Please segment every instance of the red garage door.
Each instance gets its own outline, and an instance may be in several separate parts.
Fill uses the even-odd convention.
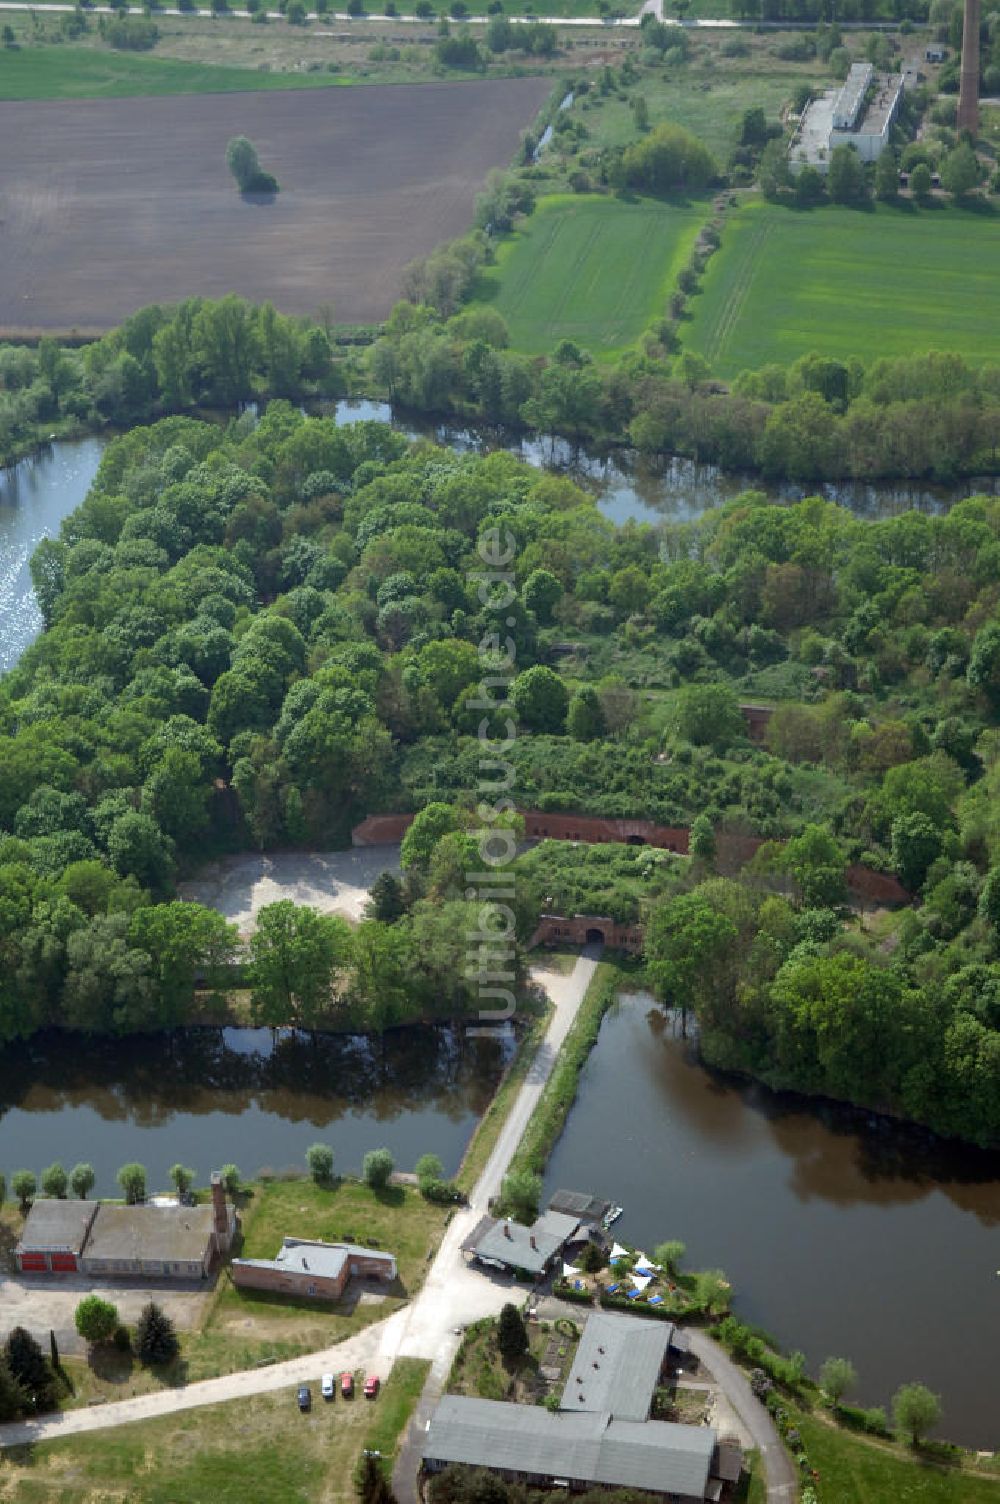
[[[35,1272],[40,1271],[46,1271],[48,1266],[46,1256],[42,1254],[25,1252],[20,1255],[20,1266],[23,1271]]]
[[[53,1272],[75,1272],[77,1268],[77,1259],[75,1254],[69,1253],[56,1253],[51,1256],[51,1268]]]

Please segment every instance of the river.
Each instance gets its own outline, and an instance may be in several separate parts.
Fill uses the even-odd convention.
[[[882,1404],[900,1382],[919,1377],[945,1396],[947,1434],[972,1445],[1000,1446],[1000,1421],[989,1376],[1000,1336],[1000,1160],[846,1111],[718,1081],[690,1060],[648,1000],[628,1000],[605,1023],[547,1181],[607,1195],[627,1208],[617,1230],[640,1245],[675,1236],[687,1243],[692,1266],[723,1266],[738,1287],[738,1311],[817,1363],[830,1352],[850,1356],[861,1373],[860,1398]],[[193,1031],[184,1035],[102,1042],[81,1058],[77,1042],[50,1036],[0,1054],[0,1164],[4,1169],[92,1159],[105,1192],[122,1161],[139,1158],[158,1182],[176,1159],[200,1171],[231,1159],[245,1172],[301,1164],[304,1150],[317,1136],[334,1144],[340,1169],[357,1168],[366,1149],[386,1144],[405,1168],[424,1152],[436,1152],[452,1172],[501,1069],[501,1058],[471,1051],[445,1030],[389,1036],[384,1063],[364,1039],[272,1038],[259,1031]],[[57,444],[0,477],[0,671],[14,664],[41,626],[27,567],[31,551],[82,500],[99,462],[102,440]],[[587,457],[558,444],[524,440],[508,445],[533,464],[551,464],[589,485],[614,522],[691,518],[753,482],[678,461],[659,467]],[[866,516],[893,514],[910,506],[939,511],[977,487],[969,483],[948,490],[826,487],[828,494]],[[441,427],[426,432],[461,451],[497,447],[500,436]],[[339,404],[338,420],[387,417],[384,404]]]
[[[248,1177],[262,1168],[304,1170],[304,1151],[317,1140],[333,1145],[337,1171],[359,1171],[366,1151],[388,1146],[400,1170],[411,1170],[422,1153],[436,1153],[453,1176],[475,1126],[495,1091],[511,1046],[500,1039],[467,1039],[461,1029],[429,1027],[388,1032],[383,1049],[368,1037],[246,1029],[195,1029],[166,1034],[88,1041],[85,1051],[71,1034],[46,1033],[0,1051],[0,1166],[8,1173],[24,1166],[37,1172],[56,1159],[68,1168],[82,1159],[95,1165],[98,1194],[114,1195],[116,1170],[133,1159],[147,1166],[151,1185],[166,1186],[169,1166],[178,1161],[196,1169],[202,1182],[220,1164],[234,1161]]]
[[[849,1356],[860,1374],[855,1402],[887,1405],[898,1384],[919,1378],[944,1398],[943,1435],[972,1446],[1000,1448],[1000,1408],[992,1372],[1000,1341],[1000,1158],[843,1107],[774,1093],[754,1083],[736,1083],[704,1070],[648,993],[625,996],[607,1016],[545,1178],[547,1194],[560,1187],[592,1191],[625,1207],[614,1233],[650,1254],[656,1242],[677,1237],[687,1245],[687,1267],[723,1268],[735,1287],[738,1316],[771,1332],[784,1348],[804,1350],[813,1375],[826,1355]]]

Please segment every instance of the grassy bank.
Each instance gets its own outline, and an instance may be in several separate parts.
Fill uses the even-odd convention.
[[[598,967],[537,1107],[529,1122],[510,1166],[511,1170],[542,1172],[563,1127],[575,1099],[579,1077],[597,1040],[603,1018],[622,987],[630,982],[634,985],[638,964],[621,958],[613,962],[602,961]]]
[[[345,81],[329,73],[278,73],[105,51],[90,47],[57,47],[0,49],[0,100],[115,98],[201,93],[225,93],[270,90],[306,89],[335,86]]]
[[[969,1467],[942,1467],[903,1445],[861,1437],[815,1415],[797,1414],[795,1421],[811,1465],[820,1474],[820,1492],[823,1504],[868,1504],[872,1501],[892,1501],[896,1504],[995,1504],[1000,1498],[1000,1478],[978,1475]]]
[[[3,1499],[25,1504],[92,1504],[97,1500],[126,1500],[139,1504],[162,1504],[211,1500],[216,1504],[313,1504],[321,1498],[327,1504],[354,1504],[352,1472],[363,1447],[375,1448],[390,1459],[424,1383],[429,1364],[413,1359],[398,1359],[376,1403],[335,1401],[332,1408],[319,1401],[317,1372],[313,1411],[303,1416],[296,1411],[294,1386],[282,1393],[247,1399],[5,1453]]]

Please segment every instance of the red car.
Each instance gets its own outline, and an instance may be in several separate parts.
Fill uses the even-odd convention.
[[[377,1397],[380,1389],[380,1381],[379,1377],[373,1375],[366,1380],[364,1387],[364,1396],[368,1399],[372,1399]]]
[[[340,1376],[341,1391],[343,1398],[352,1398],[354,1391],[354,1377],[352,1372],[343,1372]]]

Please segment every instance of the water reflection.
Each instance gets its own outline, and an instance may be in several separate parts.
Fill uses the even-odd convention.
[[[290,1031],[200,1029],[111,1041],[46,1033],[0,1052],[0,1163],[9,1170],[25,1164],[38,1170],[53,1159],[93,1161],[98,1173],[98,1192],[112,1190],[116,1168],[127,1159],[140,1159],[158,1176],[176,1159],[187,1160],[204,1172],[214,1163],[234,1159],[247,1174],[260,1166],[298,1165],[316,1130],[327,1130],[341,1169],[359,1168],[364,1152],[385,1142],[402,1168],[410,1168],[422,1152],[436,1152],[453,1173],[476,1121],[489,1103],[510,1047],[494,1039],[467,1038],[461,1030],[442,1027],[391,1031],[381,1042],[362,1036],[309,1035]]]
[[[885,1403],[899,1383],[919,1377],[944,1394],[947,1432],[958,1440],[986,1447],[1000,1444],[1000,1416],[994,1400],[992,1366],[1000,1329],[1000,1298],[997,1293],[1000,1156],[940,1140],[918,1129],[825,1102],[814,1102],[713,1075],[696,1062],[691,1041],[684,1041],[647,994],[624,998],[607,1018],[546,1177],[547,1190],[568,1185],[614,1199],[626,1208],[615,1232],[645,1248],[666,1236],[685,1241],[691,1266],[723,1266],[736,1285],[740,1313],[806,1353],[814,1368],[830,1353],[843,1353],[857,1363],[864,1403]]]

